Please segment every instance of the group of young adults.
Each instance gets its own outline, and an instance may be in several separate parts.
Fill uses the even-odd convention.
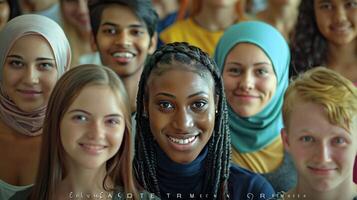
[[[225,10],[238,13],[229,26],[219,33],[219,40],[207,42],[216,47],[207,53],[181,38],[156,48],[158,40],[156,32],[158,17],[150,0],[88,0],[91,29],[91,49],[98,52],[103,65],[85,64],[73,67],[71,45],[60,25],[46,17],[35,14],[20,15],[6,23],[0,33],[0,187],[0,199],[189,199],[268,199],[357,200],[357,185],[353,181],[354,165],[357,152],[357,90],[355,86],[355,39],[357,35],[357,0],[301,1],[297,25],[289,45],[283,34],[267,23],[245,19],[240,8],[245,1],[229,1]],[[211,5],[198,0],[200,10],[181,23],[197,23],[206,18]],[[289,81],[289,75],[297,76]]]

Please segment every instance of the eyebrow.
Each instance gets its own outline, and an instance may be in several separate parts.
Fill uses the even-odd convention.
[[[167,93],[162,92],[158,93],[154,96],[161,96],[159,95],[170,97],[176,99],[176,96],[173,95],[168,93]],[[189,95],[188,94],[188,98],[193,98],[191,97],[197,96],[203,94],[207,95],[207,93],[202,91],[199,91],[199,92]]]
[[[51,58],[40,57],[35,59],[37,60],[35,61],[52,61],[55,59]],[[11,58],[15,58],[23,60],[23,57],[19,55],[9,55],[6,57]]]
[[[264,62],[258,62],[253,64],[254,66],[261,65],[273,65],[270,63],[266,62],[262,61]],[[243,64],[239,62],[229,62],[226,64],[233,64],[241,66],[243,66]]]
[[[319,0],[318,2],[319,4],[324,3],[330,3],[332,1],[330,0]]]
[[[146,27],[142,24],[131,24],[128,26],[126,27],[133,28],[144,28]],[[105,22],[100,26],[110,26],[119,27],[119,25],[111,22]]]
[[[86,111],[81,109],[74,109],[68,112],[69,113],[82,112],[88,115],[90,115],[92,114]],[[120,114],[116,113],[112,114],[105,115],[106,119],[108,117],[117,117],[122,118],[124,117]]]
[[[189,95],[188,98],[193,98],[191,97],[198,96],[204,94],[204,95],[208,95],[206,92],[200,91],[199,92]]]

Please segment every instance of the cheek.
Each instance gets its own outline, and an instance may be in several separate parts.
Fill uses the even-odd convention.
[[[353,11],[355,12],[352,12],[349,16],[350,21],[355,25],[357,24],[357,11]]]
[[[0,6],[0,17],[1,19],[4,23],[8,21],[9,17],[9,8],[6,6]]]
[[[159,115],[151,114],[149,118],[150,124],[150,129],[152,133],[155,138],[159,135],[160,135],[160,133],[164,127],[165,127],[166,123],[165,119],[168,119],[166,118],[164,118]]]
[[[96,44],[99,50],[104,51],[108,49],[109,49],[109,48],[114,42],[111,41],[114,40],[109,37],[103,35],[102,33],[98,32]],[[100,31],[99,29],[98,31]]]
[[[124,134],[125,128],[124,126],[119,128],[118,129],[113,131],[112,133],[108,135],[108,139],[111,144],[119,149],[122,144],[124,138]]]
[[[66,149],[69,144],[71,141],[75,141],[75,138],[73,136],[77,134],[70,134],[73,132],[77,132],[75,125],[73,128],[70,123],[65,123],[67,122],[62,121],[60,125],[60,139],[63,146]]]
[[[198,128],[209,134],[213,134],[212,133],[214,129],[215,121],[215,108],[212,106],[207,114],[200,116],[198,116],[196,120],[196,125],[197,123]]]
[[[136,46],[143,52],[148,52],[149,50],[150,45],[150,41],[149,36],[146,36],[142,38],[138,40],[137,39]],[[146,58],[146,53],[142,53],[142,56]]]
[[[342,164],[344,163],[348,163],[348,165],[353,167],[356,155],[356,148],[351,146],[350,148],[340,149],[338,149],[334,150],[333,155],[334,160],[342,165],[346,166],[347,164]]]
[[[304,147],[301,145],[299,145],[297,141],[292,141],[290,138],[290,144],[289,149],[290,147],[289,151],[293,158],[294,158],[295,162],[299,163],[300,162],[304,162],[305,159],[309,158],[311,153],[309,152],[314,151],[308,148]]]
[[[69,5],[65,5],[63,6],[63,10],[62,12],[64,16],[67,20],[76,20],[72,17],[76,14],[77,7],[76,9],[76,6]]]
[[[238,78],[232,78],[228,76],[225,76],[223,77],[224,85],[225,90],[229,92],[234,90],[238,84],[239,81]]]
[[[4,88],[5,92],[9,92],[10,88],[16,87],[19,83],[20,84],[22,77],[22,75],[20,71],[18,73],[14,73],[7,70],[4,70],[2,84]]]
[[[326,16],[326,15],[320,12],[319,12],[315,14],[316,18],[316,22],[318,30],[323,34],[324,33],[326,28],[329,23],[330,16]]]
[[[274,94],[275,94],[276,88],[277,82],[276,84],[276,79],[272,77],[265,79],[258,79],[256,82],[256,88],[262,92],[263,92],[269,95],[269,101]]]
[[[58,78],[57,75],[57,71],[53,71],[53,72],[46,74],[42,74],[41,79],[40,77],[41,81],[40,82],[46,96],[50,96],[51,93],[54,88]]]

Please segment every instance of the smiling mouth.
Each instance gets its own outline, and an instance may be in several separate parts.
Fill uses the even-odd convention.
[[[183,139],[179,138],[175,138],[171,136],[168,136],[169,140],[174,143],[176,144],[185,145],[192,143],[193,143],[198,136],[194,136],[187,138]]]
[[[121,58],[130,59],[134,57],[134,54],[129,52],[115,52],[117,53],[113,53],[112,56],[115,58]]]
[[[349,31],[350,27],[351,26],[333,26],[335,27],[331,27],[331,30],[337,33],[344,33],[348,31]]]
[[[34,90],[26,90],[18,89],[17,91],[24,94],[41,94],[42,92]]]
[[[311,171],[317,174],[323,175],[327,175],[327,174],[331,173],[337,169],[335,168],[325,168],[311,167],[312,166],[308,167]]]
[[[79,143],[79,144],[83,149],[84,150],[90,154],[91,154],[95,155],[100,153],[102,151],[108,147],[104,145],[95,144]]]

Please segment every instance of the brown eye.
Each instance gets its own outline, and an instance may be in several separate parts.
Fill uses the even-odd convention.
[[[174,108],[174,106],[171,102],[167,101],[160,101],[158,104],[159,107],[161,111],[168,112],[173,110]]]
[[[22,61],[16,60],[11,60],[9,63],[12,68],[20,68],[24,66],[24,63]]]
[[[195,110],[203,110],[206,106],[207,105],[209,104],[205,101],[198,101],[196,103],[195,101],[192,105],[192,108]]]

